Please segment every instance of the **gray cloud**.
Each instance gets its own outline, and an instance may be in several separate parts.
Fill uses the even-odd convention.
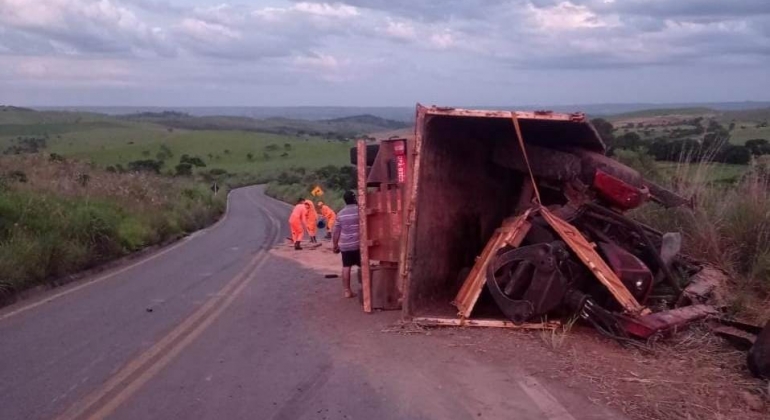
[[[738,1],[708,0],[679,0],[675,1],[655,0],[626,0],[609,3],[595,0],[587,3],[595,4],[597,9],[620,13],[647,16],[655,16],[663,18],[679,18],[714,17],[720,19],[770,14],[770,3],[765,0],[742,0]]]
[[[440,1],[422,0],[346,0],[345,3],[365,9],[370,9],[414,19],[433,21],[443,21],[451,19],[481,19],[489,15],[489,11],[499,6],[525,2],[506,0],[444,0]],[[301,2],[304,0],[291,0],[297,2]]]
[[[252,83],[266,89],[270,82],[290,91],[292,83],[318,87],[314,94],[335,87],[354,95],[379,94],[390,99],[398,94],[393,87],[404,83],[403,97],[462,86],[468,97],[499,94],[492,81],[531,71],[563,76],[604,72],[611,74],[669,72],[684,83],[708,80],[691,77],[704,72],[759,71],[770,65],[770,2],[766,0],[451,0],[346,0],[335,2],[287,0],[266,5],[242,2],[234,5],[220,0],[198,0],[193,4],[167,0],[0,0],[0,56],[17,83],[40,84],[45,79],[82,83],[77,74],[67,75],[67,61],[80,73],[105,62],[105,70],[97,79],[106,86],[203,83],[230,96],[235,87]],[[705,87],[699,86],[691,91],[698,95]],[[434,97],[451,97],[445,92]]]
[[[176,5],[166,0],[124,0],[125,4],[136,6],[138,8],[149,12],[165,14],[180,14],[186,12],[187,9],[181,6]]]
[[[162,29],[145,24],[132,10],[108,0],[95,1],[87,0],[53,0],[43,3],[32,0],[0,0],[0,26],[9,32],[23,35],[16,36],[15,43],[25,39],[41,40],[50,44],[54,50],[62,51],[68,54],[126,54],[134,52],[148,52],[160,55],[173,55],[173,47],[166,43]],[[26,49],[26,44],[14,44],[11,48],[16,51]],[[38,50],[33,48],[30,52]]]

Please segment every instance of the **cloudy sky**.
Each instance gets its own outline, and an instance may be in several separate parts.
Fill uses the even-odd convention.
[[[680,102],[770,100],[770,0],[348,0],[336,2],[273,0],[0,0],[0,103],[24,105],[352,105],[412,105],[417,102],[451,105],[574,104],[618,102]]]

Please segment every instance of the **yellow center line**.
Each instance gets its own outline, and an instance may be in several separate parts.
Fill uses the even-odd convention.
[[[239,273],[216,295],[212,297],[203,305],[185,319],[180,324],[151,347],[134,359],[129,362],[98,389],[87,396],[57,418],[63,420],[75,419],[81,416],[104,397],[119,386],[163,352],[174,344],[178,339],[191,330],[207,315],[212,314],[215,307],[231,290],[236,287],[243,278],[247,278],[258,265],[260,259],[265,253],[259,252],[249,262],[247,266]]]
[[[264,249],[257,252],[244,268],[215,295],[150,348],[128,363],[96,390],[77,402],[56,419],[62,420],[86,419],[102,419],[113,412],[171,361],[220,316],[242,292],[253,279],[255,274],[270,255]],[[265,212],[268,219],[273,226],[275,235],[268,235],[267,242],[269,246],[270,236],[277,236],[279,232],[279,223],[273,216]],[[250,201],[259,204],[247,194]]]
[[[250,283],[259,267],[266,261],[263,258],[255,267],[248,277],[238,285],[222,304],[218,306],[215,310],[191,331],[145,370],[135,379],[91,415],[86,418],[89,420],[104,419],[110,415],[167,365],[173,360],[191,343],[199,336],[228,308]]]

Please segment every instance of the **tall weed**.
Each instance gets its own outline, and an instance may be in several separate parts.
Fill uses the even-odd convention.
[[[684,236],[684,252],[694,257],[706,260],[719,266],[731,273],[731,290],[732,304],[736,311],[760,321],[770,319],[770,234],[770,172],[764,162],[753,162],[744,175],[732,182],[725,182],[714,176],[715,171],[723,170],[721,165],[702,160],[694,163],[681,162],[673,167],[668,167],[664,176],[659,176],[657,181],[685,197],[693,199],[693,209],[684,208],[665,210],[650,204],[634,212],[634,217],[663,231],[681,231]]]
[[[35,285],[49,283],[61,277],[208,225],[224,212],[226,192],[220,192],[215,198],[208,188],[187,180],[173,179],[144,174],[120,174],[103,171],[83,163],[48,159],[41,155],[0,157],[0,261],[0,297]],[[24,181],[19,177],[6,177],[10,173],[25,173]]]

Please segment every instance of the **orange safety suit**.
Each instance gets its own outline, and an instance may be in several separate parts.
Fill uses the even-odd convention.
[[[336,214],[328,205],[322,204],[320,207],[321,215],[326,219],[327,223],[326,228],[328,232],[332,232],[336,219]]]
[[[304,202],[299,204],[295,205],[289,218],[289,222],[293,243],[300,242],[304,239],[304,228],[307,221],[308,209]]]
[[[308,210],[306,214],[306,225],[309,236],[314,237],[317,233],[317,228],[318,214],[316,210],[313,201],[307,200],[304,202],[307,204]]]

